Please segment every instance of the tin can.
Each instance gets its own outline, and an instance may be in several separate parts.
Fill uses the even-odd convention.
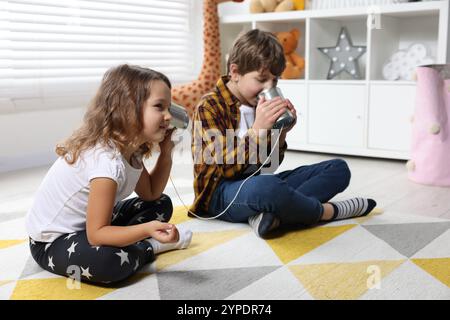
[[[273,129],[279,129],[283,128],[288,127],[295,121],[295,119],[292,113],[288,110],[286,112],[281,115],[273,125]],[[281,91],[278,87],[271,87],[273,88],[263,90],[258,96],[259,98],[264,96],[266,100],[270,100],[277,97],[282,97],[280,98],[284,99],[284,97]]]
[[[186,129],[189,125],[190,119],[188,113],[185,108],[173,102],[172,102],[169,108],[169,111],[172,117],[172,118],[170,122],[170,127],[173,128],[173,127],[181,129]]]

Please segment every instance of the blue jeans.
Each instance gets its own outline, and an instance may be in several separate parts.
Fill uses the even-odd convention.
[[[258,175],[251,178],[245,183],[236,199],[229,209],[219,219],[235,223],[247,222],[248,218],[262,212],[271,212],[279,218],[282,225],[290,225],[294,224],[313,225],[320,221],[323,213],[323,204],[348,187],[351,175],[349,168],[345,161],[340,159],[334,159],[307,166],[303,166],[276,174],[266,175]],[[214,192],[208,210],[209,215],[214,216],[222,212],[229,204],[235,196],[237,191],[244,179],[240,180],[223,180]]]

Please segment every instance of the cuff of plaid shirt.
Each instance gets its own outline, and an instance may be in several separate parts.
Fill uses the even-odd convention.
[[[256,130],[252,127],[248,129],[249,134],[251,134],[251,133],[258,137],[263,138],[267,136],[269,135],[267,134],[271,132],[271,130],[263,129]]]
[[[253,128],[249,128],[247,133],[250,139],[251,138],[256,144],[267,143],[269,147],[273,147],[271,144],[272,139],[276,139],[279,137],[272,131],[274,130],[259,130],[259,135]],[[284,153],[287,149],[287,142],[285,141],[283,145],[284,146],[279,146],[280,150],[280,153]]]

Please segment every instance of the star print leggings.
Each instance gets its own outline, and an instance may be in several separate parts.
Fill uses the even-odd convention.
[[[143,241],[121,248],[106,246],[94,247],[89,244],[87,237],[86,230],[64,235],[49,243],[34,241],[30,238],[30,250],[35,261],[44,269],[52,273],[72,278],[76,280],[98,284],[109,284],[119,282],[133,275],[140,267],[156,259],[149,241]],[[156,220],[168,222],[172,216],[173,208],[170,198],[163,194],[159,200],[149,202],[136,198],[121,201],[114,207],[112,225],[121,226],[133,225]]]

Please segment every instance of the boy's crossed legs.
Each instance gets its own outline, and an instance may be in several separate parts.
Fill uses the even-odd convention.
[[[267,233],[280,225],[291,225],[295,224],[312,225],[316,224],[320,221],[345,219],[368,214],[377,204],[371,199],[356,198],[338,202],[328,203],[334,196],[346,189],[349,184],[351,174],[345,161],[339,159],[335,159],[308,166],[304,166],[274,175],[261,175],[250,178],[244,185],[234,203],[220,219],[232,222],[244,222],[248,221],[258,236],[265,237]],[[227,180],[222,182],[214,193],[210,205],[209,211],[212,216],[223,211],[234,197],[243,180]]]

